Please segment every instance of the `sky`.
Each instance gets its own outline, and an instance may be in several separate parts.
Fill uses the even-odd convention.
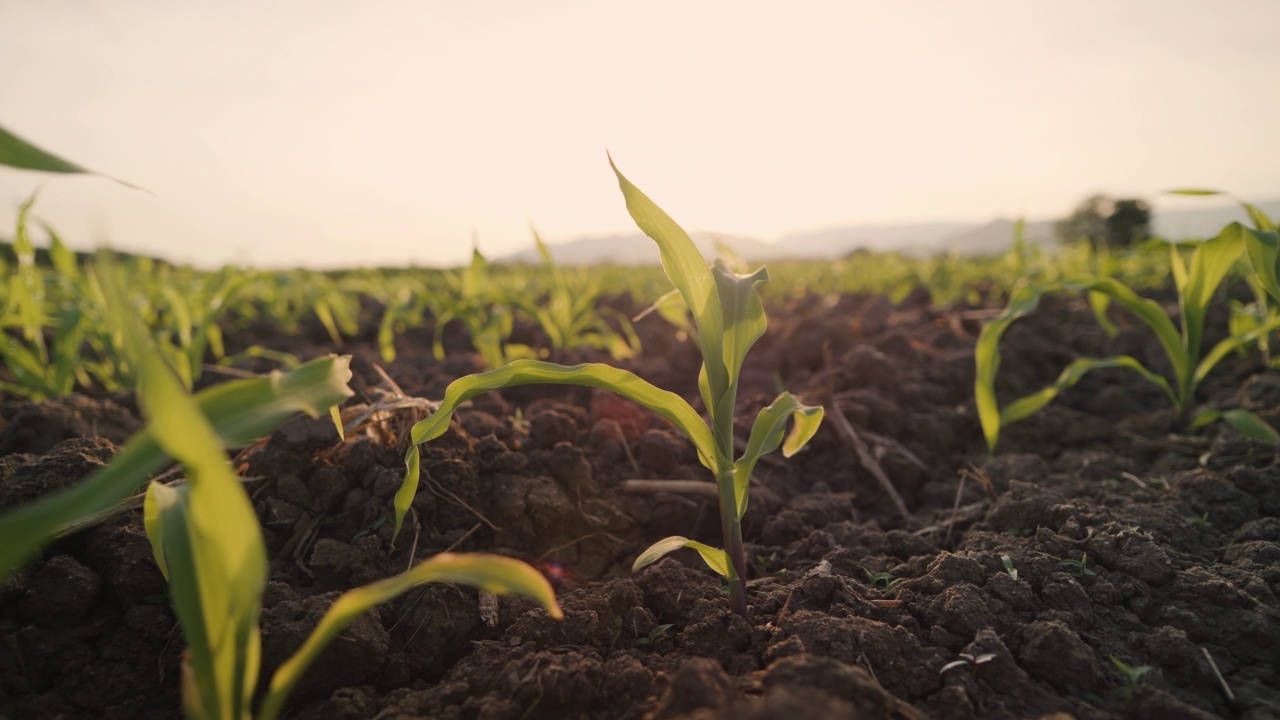
[[[18,204],[42,186],[35,213],[77,249],[104,245],[206,266],[235,263],[263,266],[458,265],[469,256],[473,240],[491,258],[531,246],[531,225],[549,242],[635,232],[605,157],[608,150],[625,174],[686,228],[774,239],[787,233],[850,224],[1060,217],[1091,192],[1147,197],[1166,207],[1158,192],[1174,187],[1216,187],[1253,200],[1278,197],[1280,42],[1280,4],[1271,0],[1048,0],[717,2],[312,0],[185,2],[166,0],[0,0],[0,125],[66,159],[147,189],[145,193],[100,177],[57,177],[0,167],[0,236],[9,236]]]

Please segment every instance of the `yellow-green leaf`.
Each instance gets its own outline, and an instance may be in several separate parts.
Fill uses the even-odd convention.
[[[562,619],[563,614],[555,599],[553,590],[544,576],[526,563],[496,555],[442,553],[401,574],[348,591],[339,597],[329,609],[301,648],[280,667],[273,677],[259,716],[260,720],[276,720],[289,693],[322,650],[359,615],[379,604],[390,600],[422,584],[430,582],[450,582],[471,586],[495,594],[517,594],[537,600],[553,618]]]
[[[676,550],[686,547],[697,551],[705,563],[715,572],[723,577],[729,578],[733,577],[732,567],[727,554],[722,550],[710,547],[702,543],[678,536],[671,536],[655,543],[645,550],[636,560],[633,564],[632,572],[637,571]]]

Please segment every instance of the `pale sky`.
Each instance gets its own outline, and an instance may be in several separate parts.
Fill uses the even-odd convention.
[[[1279,1],[1098,0],[845,2],[370,1],[0,0],[0,125],[74,162],[149,189],[148,195],[97,177],[59,178],[46,185],[35,211],[75,247],[111,246],[204,265],[238,262],[263,266],[452,265],[466,260],[474,232],[482,251],[494,257],[531,245],[530,222],[552,243],[585,235],[634,232],[604,153],[685,227],[773,239],[785,233],[844,224],[1061,216],[1091,191],[1149,197],[1175,186],[1219,187],[1253,199],[1280,197]],[[48,176],[0,167],[0,236],[10,236],[16,205]]]

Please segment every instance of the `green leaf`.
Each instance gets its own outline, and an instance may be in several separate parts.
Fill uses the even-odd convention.
[[[1241,409],[1234,409],[1222,412],[1221,419],[1230,426],[1250,438],[1274,444],[1280,444],[1280,432],[1254,413]]]
[[[703,356],[703,371],[707,377],[700,384],[704,400],[716,424],[723,422],[715,415],[721,400],[734,382],[725,360],[727,356],[723,347],[725,330],[719,290],[712,272],[686,232],[651,200],[622,175],[610,157],[609,161],[616,175],[629,212],[638,227],[658,245],[664,272],[676,287],[693,316]]]
[[[1185,352],[1181,335],[1164,309],[1158,302],[1138,296],[1131,288],[1112,278],[1083,278],[1062,283],[1060,288],[1067,290],[1094,291],[1107,295],[1114,302],[1128,310],[1145,323],[1153,331],[1169,359],[1178,378],[1189,376],[1191,372],[1190,360]]]
[[[1109,318],[1107,314],[1111,299],[1108,295],[1094,291],[1087,292],[1087,300],[1095,320],[1102,329],[1111,337],[1115,337],[1119,330]]]
[[[1277,275],[1277,264],[1280,260],[1280,234],[1273,230],[1261,231],[1246,228],[1244,234],[1244,245],[1249,262],[1257,280],[1273,299],[1280,301],[1280,279]]]
[[[414,425],[411,431],[411,446],[406,457],[406,476],[395,498],[396,534],[400,531],[404,518],[417,491],[419,480],[419,452],[417,446],[443,434],[459,404],[485,392],[529,384],[564,384],[594,387],[611,391],[640,404],[671,422],[693,442],[703,464],[709,468],[728,467],[729,461],[720,455],[710,430],[695,410],[678,395],[655,387],[632,373],[606,365],[594,363],[568,366],[530,360],[519,360],[489,372],[460,378],[449,385],[436,413]]]
[[[285,700],[300,678],[328,644],[359,615],[379,604],[393,599],[422,584],[430,582],[448,582],[472,586],[494,594],[517,594],[537,600],[553,618],[562,619],[563,613],[557,604],[550,584],[538,571],[523,562],[496,555],[442,553],[401,574],[348,591],[335,601],[309,636],[303,646],[276,671],[259,714],[260,720],[275,720],[283,708]]]
[[[172,518],[174,513],[181,513],[179,506],[186,504],[188,486],[184,484],[173,487],[152,480],[148,485],[144,500],[143,512],[145,533],[152,547],[154,558],[163,576],[168,580],[169,574],[164,545],[166,534],[165,523]]]
[[[1181,195],[1186,196],[1215,196],[1225,194],[1221,191],[1204,189],[1176,189],[1166,191],[1167,194]]]
[[[722,451],[731,455],[733,446],[733,420],[736,402],[737,383],[743,361],[750,349],[767,329],[767,319],[755,286],[770,279],[764,267],[749,275],[740,275],[731,271],[721,260],[717,260],[712,269],[723,314],[722,360],[727,374],[728,385],[718,389],[711,385],[714,404],[709,409]]]
[[[723,577],[732,579],[733,575],[727,553],[699,542],[690,540],[684,537],[672,536],[653,544],[640,555],[633,564],[632,572],[635,572],[676,550],[684,548],[695,549],[707,565],[715,572]]]
[[[1280,316],[1275,316],[1250,331],[1223,339],[1218,343],[1206,354],[1197,366],[1193,379],[1193,384],[1197,384],[1202,381],[1216,364],[1229,354],[1237,349],[1271,333],[1280,328]]]
[[[134,435],[106,467],[76,485],[0,514],[0,584],[27,558],[64,529],[106,512],[129,495],[167,462],[169,455],[158,443],[150,427]],[[194,399],[226,446],[236,447],[245,445],[273,431],[280,423],[300,412],[315,417],[353,394],[347,385],[352,376],[349,368],[350,356],[315,359],[286,374],[275,372],[265,377],[231,381],[200,392]]]
[[[1238,201],[1241,206],[1249,216],[1258,231],[1267,232],[1273,232],[1277,230],[1276,224],[1268,215],[1255,205],[1242,201]]]
[[[0,164],[16,168],[58,173],[85,173],[89,171],[82,167],[62,159],[37,147],[13,134],[0,125]]]
[[[187,503],[152,503],[159,520],[151,523],[161,538],[153,543],[153,551],[164,554],[175,611],[184,629],[198,698],[185,698],[185,705],[201,707],[206,718],[239,718],[247,713],[259,671],[260,641],[257,620],[267,576],[266,553],[256,515],[246,491],[231,470],[217,432],[171,370],[154,351],[148,333],[137,316],[128,311],[122,276],[109,267],[102,275],[112,318],[124,337],[129,354],[139,368],[138,400],[158,445],[183,465],[188,475]]]
[[[803,405],[793,394],[784,392],[777,397],[774,402],[759,412],[753,425],[746,449],[735,465],[734,473],[735,497],[738,519],[742,518],[747,509],[749,484],[752,472],[760,457],[776,449],[782,444],[784,457],[790,457],[800,450],[815,434],[824,416],[824,407]],[[788,416],[794,419],[792,430],[783,445],[783,438]]]
[[[1009,306],[983,328],[975,345],[975,401],[981,426],[988,445],[989,452],[993,453],[998,440],[1001,423],[1001,415],[995,393],[994,385],[1001,359],[999,344],[1003,335],[1014,321],[1032,312],[1037,308],[1040,298],[1052,288],[1045,286],[1023,285],[1012,290]]]
[[[1194,365],[1198,359],[1205,320],[1213,295],[1244,249],[1245,228],[1239,223],[1230,223],[1216,238],[1198,245],[1194,251],[1188,270],[1189,277],[1181,297],[1184,345],[1184,353],[1188,359],[1188,365]],[[1179,387],[1179,394],[1182,398],[1189,388]],[[1180,381],[1184,377],[1179,373]]]
[[[1189,428],[1193,430],[1198,430],[1222,419],[1222,412],[1215,409],[1206,409],[1198,413],[1194,416],[1189,424]]]
[[[1053,384],[1037,392],[1014,401],[1000,412],[1000,425],[1005,426],[1026,418],[1038,411],[1055,399],[1060,392],[1076,384],[1084,375],[1093,370],[1103,368],[1125,368],[1133,370],[1152,383],[1159,387],[1173,400],[1173,393],[1166,379],[1152,372],[1131,356],[1115,356],[1101,359],[1087,358],[1079,358],[1067,366]]]

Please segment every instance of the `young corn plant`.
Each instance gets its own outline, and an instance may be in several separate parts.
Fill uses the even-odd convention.
[[[0,519],[0,541],[5,541],[0,581],[29,553],[73,517],[89,517],[119,499],[119,490],[135,488],[168,455],[178,460],[187,472],[187,481],[177,486],[151,482],[145,497],[144,524],[158,565],[168,581],[173,604],[189,647],[183,657],[182,697],[185,715],[192,720],[248,720],[261,664],[259,614],[268,572],[265,546],[249,496],[230,468],[223,446],[228,440],[259,436],[299,409],[315,416],[350,396],[348,358],[326,358],[303,366],[309,381],[282,376],[233,382],[191,397],[125,298],[121,277],[110,269],[103,275],[113,319],[136,369],[138,400],[150,422],[102,472],[77,487]],[[338,598],[299,650],[275,672],[257,717],[266,720],[278,718],[290,691],[317,656],[358,614],[426,582],[454,582],[476,586],[493,593],[518,593],[536,599],[555,617],[562,617],[549,582],[525,563],[498,556],[441,554],[401,574],[349,591]],[[24,539],[35,540],[14,551]]]
[[[438,359],[444,359],[443,334],[446,325],[456,319],[465,326],[473,345],[487,368],[496,368],[515,358],[531,357],[534,353],[528,346],[508,342],[514,327],[514,313],[507,306],[504,294],[490,272],[488,261],[475,248],[469,265],[458,273],[445,276],[454,290],[450,296],[438,298],[430,306],[436,322],[433,352]]]
[[[820,425],[824,409],[803,404],[795,395],[784,392],[757,415],[744,452],[734,460],[734,417],[740,369],[748,350],[766,329],[766,317],[755,286],[769,278],[764,268],[750,275],[733,274],[721,262],[709,267],[683,229],[620,173],[610,160],[633,221],[658,245],[664,270],[693,315],[704,356],[698,386],[710,420],[706,421],[681,397],[653,386],[632,373],[603,364],[560,365],[532,360],[517,361],[490,372],[460,378],[448,387],[436,413],[412,427],[404,482],[394,500],[397,534],[419,485],[419,446],[446,432],[453,414],[462,402],[487,391],[534,383],[572,384],[604,389],[626,397],[668,420],[693,442],[702,464],[714,474],[718,490],[724,548],[718,549],[684,537],[670,537],[653,544],[638,557],[632,569],[637,570],[680,548],[692,548],[717,573],[727,580],[732,607],[739,615],[747,616],[744,548],[740,522],[747,508],[749,480],[759,457],[780,447],[789,458],[808,442]],[[794,419],[788,434],[787,419]]]
[[[0,308],[0,356],[11,380],[0,379],[0,391],[27,397],[37,401],[69,394],[77,381],[81,344],[84,337],[84,310],[79,303],[63,303],[50,318],[49,286],[50,274],[36,264],[34,245],[29,234],[28,217],[37,195],[33,195],[19,207],[13,245],[17,267],[9,276],[3,304]],[[58,269],[62,271],[68,252],[54,234],[51,243],[51,257],[58,261]],[[46,341],[45,332],[51,325],[53,330],[52,346]]]
[[[1013,292],[1008,307],[982,330],[975,348],[975,397],[980,421],[990,452],[994,452],[1001,428],[1034,414],[1093,369],[1117,367],[1130,369],[1161,389],[1170,399],[1180,424],[1197,427],[1219,419],[1249,436],[1270,442],[1280,441],[1280,435],[1260,418],[1244,410],[1218,411],[1210,408],[1193,417],[1196,389],[1216,364],[1233,351],[1280,327],[1280,318],[1273,319],[1248,332],[1223,339],[1206,353],[1201,353],[1205,321],[1213,295],[1246,248],[1248,238],[1258,234],[1234,222],[1213,239],[1196,245],[1187,260],[1177,245],[1170,245],[1170,260],[1179,300],[1181,327],[1177,327],[1158,302],[1140,297],[1135,291],[1115,278],[1092,276],[1050,284],[1021,286]],[[1105,358],[1080,358],[1070,364],[1051,385],[1000,408],[995,396],[995,380],[1000,364],[999,340],[1014,321],[1033,312],[1044,294],[1065,291],[1082,291],[1102,296],[1133,313],[1153,331],[1173,368],[1172,382],[1130,356],[1122,355]]]
[[[578,348],[591,348],[606,351],[615,361],[634,357],[641,345],[626,315],[609,308],[600,308],[599,303],[602,293],[601,284],[593,273],[581,273],[575,282],[570,281],[564,269],[557,264],[540,236],[534,231],[534,241],[542,262],[542,269],[550,276],[550,284],[545,297],[538,302],[524,293],[510,293],[509,301],[535,320],[546,334],[554,352]],[[612,318],[621,330],[615,331],[605,319]]]
[[[1231,333],[1235,335],[1243,335],[1259,330],[1280,316],[1280,238],[1275,221],[1258,207],[1237,198],[1236,201],[1249,217],[1254,227],[1245,229],[1244,243],[1246,260],[1250,270],[1246,275],[1246,280],[1256,300],[1248,305],[1233,305]],[[1193,189],[1170,190],[1170,194],[1189,196],[1221,196],[1232,197],[1227,193],[1213,190]],[[1271,365],[1270,332],[1266,332],[1257,337],[1257,345],[1262,355],[1264,364]]]

